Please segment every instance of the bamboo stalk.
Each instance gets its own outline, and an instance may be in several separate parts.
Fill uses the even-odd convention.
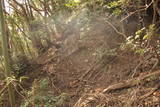
[[[4,4],[3,0],[0,0],[0,34],[2,37],[2,42],[3,52],[4,58],[5,70],[5,74],[6,78],[11,77],[11,69],[10,62],[9,53],[8,44],[6,31],[5,22],[3,11],[3,2]],[[15,100],[14,91],[12,87],[13,87],[12,84],[9,84],[8,87],[9,99],[10,103],[10,107],[15,107]]]

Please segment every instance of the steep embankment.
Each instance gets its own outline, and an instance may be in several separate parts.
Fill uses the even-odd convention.
[[[151,58],[143,57],[127,49],[122,50],[120,47],[123,40],[122,35],[118,34],[113,27],[108,23],[104,23],[105,21],[100,18],[90,17],[88,23],[89,27],[86,27],[85,30],[74,30],[77,29],[81,29],[81,27],[75,25],[76,19],[74,24],[74,29],[69,28],[65,36],[64,32],[65,39],[61,41],[61,48],[57,49],[53,46],[44,53],[38,58],[37,63],[42,66],[36,71],[36,76],[33,71],[30,75],[35,78],[39,81],[45,78],[49,78],[50,89],[47,91],[52,91],[52,95],[61,95],[61,93],[67,93],[69,96],[66,101],[66,103],[62,104],[61,107],[95,107],[99,105],[99,107],[112,106],[110,107],[131,106],[147,106],[149,100],[156,105],[159,99],[158,94],[153,95],[155,96],[148,97],[151,95],[158,89],[155,82],[149,82],[152,80],[158,80],[155,74],[146,76],[152,68],[156,61]],[[111,22],[115,21],[112,24],[118,29],[122,26],[118,26],[118,21],[112,18]],[[154,75],[155,79],[152,79]],[[155,87],[152,89],[149,87]],[[157,94],[160,91],[156,91]],[[110,87],[107,89],[105,88]]]

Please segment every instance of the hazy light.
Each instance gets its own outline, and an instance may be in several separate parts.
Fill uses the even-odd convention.
[[[5,7],[6,12],[10,14],[14,11],[13,10],[7,1],[4,1]]]
[[[80,3],[82,1],[80,0],[74,0],[75,3]]]

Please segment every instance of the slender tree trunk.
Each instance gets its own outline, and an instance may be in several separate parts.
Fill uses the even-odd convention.
[[[5,74],[6,78],[9,77],[11,77],[11,68],[10,64],[9,51],[8,46],[7,35],[5,27],[5,22],[3,12],[3,0],[0,0],[0,34],[2,37],[2,41],[3,53],[4,57],[5,69]],[[8,88],[9,98],[10,103],[10,107],[15,107],[15,99],[14,92],[12,84],[9,84]]]

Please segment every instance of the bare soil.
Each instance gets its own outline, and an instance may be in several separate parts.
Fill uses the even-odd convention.
[[[68,93],[70,96],[69,101],[63,107],[120,107],[124,106],[129,107],[159,107],[160,103],[159,91],[158,88],[154,88],[158,83],[159,79],[157,79],[153,82],[150,82],[144,85],[140,84],[130,88],[120,90],[110,93],[103,93],[104,89],[114,84],[121,83],[134,78],[143,76],[153,72],[149,70],[151,70],[153,66],[156,62],[151,58],[146,60],[146,58],[126,49],[121,51],[119,44],[123,42],[123,39],[115,31],[111,29],[107,31],[103,29],[96,33],[93,28],[93,32],[89,32],[87,36],[82,39],[81,40],[81,36],[77,37],[77,33],[75,33],[67,39],[63,41],[62,49],[57,49],[53,46],[50,48],[37,59],[36,60],[39,67],[33,72],[29,73],[31,80],[28,80],[29,84],[33,82],[36,78],[49,77],[51,81],[52,86],[55,96],[63,92]],[[98,26],[104,26],[109,27],[103,24]],[[150,95],[146,93],[151,92]],[[158,67],[153,69],[159,69]]]

